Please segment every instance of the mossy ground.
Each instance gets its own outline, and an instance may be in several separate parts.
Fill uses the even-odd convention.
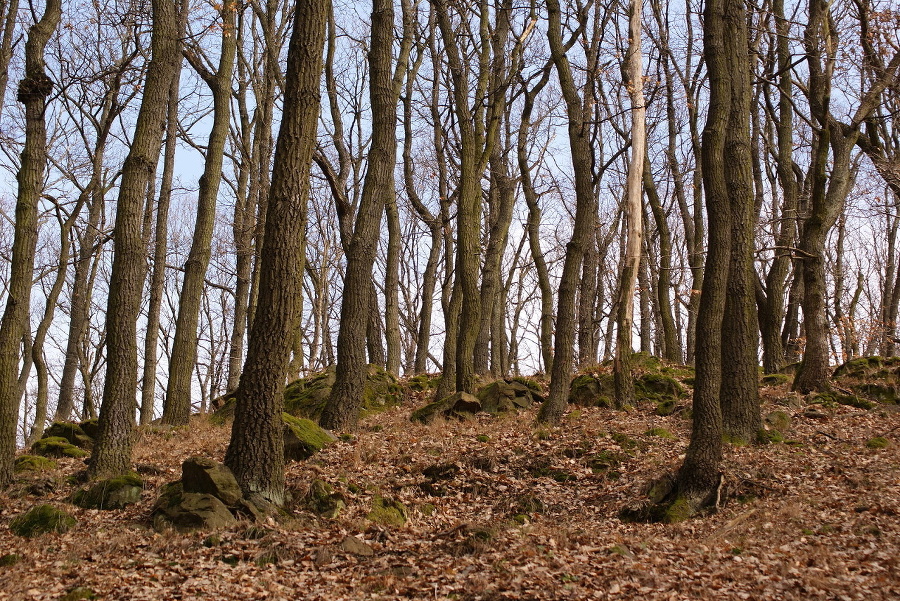
[[[13,519],[10,523],[9,527],[16,535],[28,538],[51,532],[60,533],[65,533],[76,524],[76,519],[67,513],[48,504],[42,504],[34,507],[27,512]]]

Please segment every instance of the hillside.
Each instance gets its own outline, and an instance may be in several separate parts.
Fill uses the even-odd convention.
[[[428,426],[410,422],[410,412],[424,404],[425,393],[407,393],[402,404],[365,419],[362,431],[337,441],[307,461],[289,464],[287,477],[294,499],[289,518],[258,524],[243,522],[219,532],[157,533],[148,518],[161,485],[179,478],[183,459],[195,454],[222,460],[230,430],[198,416],[188,429],[144,429],[134,459],[146,485],[139,503],[117,511],[82,510],[65,502],[75,488],[67,479],[84,467],[81,459],[61,459],[55,470],[25,476],[0,499],[0,599],[498,599],[898,599],[900,592],[900,413],[894,404],[868,410],[828,402],[806,405],[782,384],[763,388],[764,414],[777,410],[791,416],[784,443],[726,448],[726,502],[716,514],[673,525],[624,523],[616,516],[654,478],[678,465],[691,429],[683,411],[660,418],[649,403],[627,412],[598,408],[574,408],[559,428],[535,426],[537,407],[496,417],[481,415],[466,421],[440,419]],[[70,531],[27,539],[13,535],[7,525],[16,516],[43,501],[65,509],[78,520]],[[333,519],[312,512],[306,499],[311,481],[326,481],[345,505]],[[392,502],[402,503],[406,522],[400,522]],[[876,436],[887,440],[884,449],[872,441]]]

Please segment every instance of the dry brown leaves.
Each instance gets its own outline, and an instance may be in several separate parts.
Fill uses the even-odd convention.
[[[421,396],[396,409],[369,419],[351,440],[336,443],[308,462],[290,465],[286,476],[296,499],[301,497],[312,478],[323,478],[344,496],[347,506],[336,520],[325,520],[295,506],[292,520],[251,529],[246,523],[220,533],[157,534],[148,527],[148,513],[160,484],[179,478],[181,461],[195,453],[222,459],[229,431],[198,419],[189,431],[146,431],[134,457],[148,484],[141,503],[121,512],[84,511],[64,503],[73,488],[65,479],[84,465],[67,459],[56,472],[29,477],[17,490],[44,479],[55,491],[41,497],[13,492],[0,497],[0,554],[19,553],[19,562],[0,569],[0,599],[58,599],[75,587],[87,587],[104,599],[643,599],[803,599],[900,599],[900,414],[887,408],[866,412],[847,407],[825,408],[826,419],[810,419],[794,409],[790,444],[729,448],[725,466],[731,498],[717,514],[672,526],[621,523],[616,516],[619,509],[638,495],[647,481],[678,465],[689,435],[689,422],[677,417],[656,417],[646,407],[627,413],[592,408],[575,411],[558,428],[535,427],[533,413],[424,426],[408,422],[409,411],[423,403]],[[79,524],[65,535],[47,535],[31,540],[17,538],[6,528],[12,517],[47,499],[76,515]],[[377,494],[405,503],[409,519],[403,528],[380,526],[365,519]],[[372,556],[350,554],[340,545],[351,534],[375,550]],[[866,441],[881,434],[894,443],[886,449],[867,449]],[[425,467],[451,464],[441,480],[424,477]],[[677,435],[675,440],[644,434],[660,426]]]

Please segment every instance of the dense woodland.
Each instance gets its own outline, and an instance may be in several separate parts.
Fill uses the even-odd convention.
[[[431,0],[190,2],[3,2],[0,6],[0,156],[6,180],[2,194],[3,310],[0,335],[0,486],[13,483],[16,449],[39,440],[49,422],[99,418],[85,479],[100,482],[130,473],[138,425],[184,426],[196,414],[233,402],[233,426],[224,459],[245,497],[262,513],[285,505],[284,385],[335,364],[334,381],[317,422],[335,433],[357,432],[371,364],[396,377],[441,372],[429,400],[462,404],[487,381],[545,373],[548,389],[535,419],[551,428],[565,419],[573,375],[601,366],[611,374],[613,408],[637,405],[635,350],[694,368],[690,444],[659,504],[632,518],[674,521],[721,501],[725,442],[752,443],[764,429],[758,374],[791,373],[792,389],[802,395],[831,392],[834,366],[862,356],[894,357],[898,344],[900,189],[900,13],[894,3],[880,0],[659,2]]]

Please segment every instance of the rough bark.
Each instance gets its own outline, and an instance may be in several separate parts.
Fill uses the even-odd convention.
[[[20,397],[18,382],[22,338],[30,327],[29,321],[31,293],[38,228],[37,209],[44,183],[44,174],[47,158],[45,113],[47,98],[52,91],[52,82],[45,72],[44,50],[61,17],[61,0],[48,0],[42,17],[30,27],[25,47],[25,74],[18,87],[18,99],[25,106],[25,138],[17,174],[17,190],[14,235],[5,309],[0,324],[0,488],[12,482]]]
[[[225,461],[245,494],[258,494],[273,504],[282,505],[284,501],[284,467],[282,421],[284,379],[297,317],[296,304],[302,278],[303,257],[299,256],[306,230],[309,192],[309,178],[320,106],[319,90],[328,3],[312,0],[300,0],[296,6],[288,51],[284,109],[276,147],[272,180],[267,206],[266,227],[261,255],[258,310],[250,329],[247,357],[236,394],[235,419]]]
[[[187,59],[211,90],[213,99],[212,123],[206,150],[204,169],[199,181],[196,218],[191,246],[184,267],[184,273],[175,330],[162,417],[163,423],[171,425],[187,425],[191,412],[191,377],[194,371],[197,354],[197,342],[200,306],[206,273],[211,255],[211,245],[216,213],[216,203],[221,180],[225,147],[230,125],[232,82],[237,45],[235,32],[237,7],[234,0],[226,0],[221,4],[222,36],[218,68],[215,73],[209,72],[199,58],[191,51],[186,52]]]
[[[90,476],[95,479],[122,474],[129,470],[134,441],[135,411],[137,392],[137,324],[146,269],[146,250],[142,234],[143,204],[155,172],[165,123],[170,85],[180,58],[178,44],[178,17],[176,4],[160,0],[153,0],[152,58],[148,67],[144,90],[131,147],[123,166],[113,235],[114,251],[108,296],[106,323],[107,367],[100,413],[98,434],[89,469]]]

